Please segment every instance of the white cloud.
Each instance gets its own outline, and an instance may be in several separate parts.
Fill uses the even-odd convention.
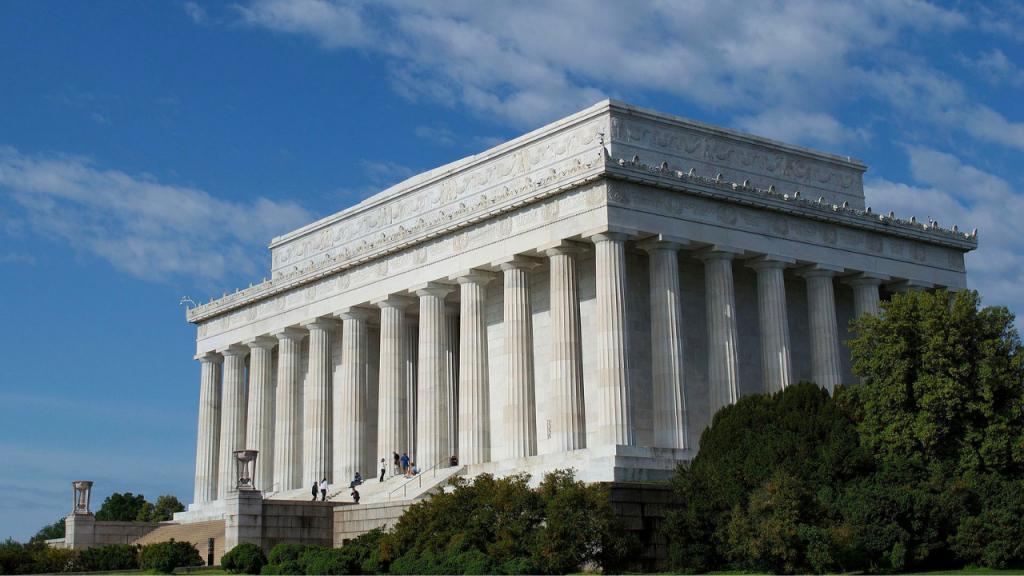
[[[924,147],[908,147],[911,173],[920,186],[911,186],[882,179],[868,179],[864,189],[870,203],[887,211],[892,210],[902,217],[916,216],[920,219],[932,218],[945,228],[957,224],[961,230],[979,229],[979,249],[967,255],[968,279],[971,287],[978,289],[988,304],[1004,304],[1019,312],[1024,312],[1024,293],[1019,289],[1024,279],[1024,229],[1015,224],[1024,220],[1024,195],[1016,194],[1008,181],[961,162],[956,156]]]
[[[440,146],[449,147],[456,145],[455,135],[452,131],[444,127],[419,126],[414,129],[414,133],[417,137]]]
[[[680,3],[655,0],[629,9],[600,9],[585,0],[558,2],[479,3],[467,1],[427,2],[404,0],[370,3],[359,0],[254,0],[239,10],[244,24],[313,38],[326,48],[358,48],[388,56],[395,88],[410,98],[424,97],[523,125],[534,125],[582,108],[608,96],[627,96],[635,91],[654,90],[682,96],[707,107],[775,107],[801,109],[841,93],[851,85],[850,73],[857,55],[894,45],[903,31],[948,30],[968,24],[965,16],[918,0],[841,2],[837,0],[742,1],[726,0]]]
[[[267,258],[263,253],[270,238],[313,221],[315,216],[295,203],[256,198],[248,203],[225,201],[196,188],[164,184],[147,175],[130,175],[120,171],[99,168],[86,158],[62,155],[38,156],[23,154],[11,147],[0,147],[0,201],[6,200],[11,208],[17,208],[34,231],[49,238],[66,242],[77,251],[103,258],[119,269],[146,280],[163,280],[178,275],[210,280],[221,280],[238,275],[254,276],[259,270],[254,258]]]
[[[194,1],[184,3],[183,8],[187,15],[191,18],[194,23],[199,24],[206,23],[209,19],[207,11]]]
[[[1024,86],[1024,72],[999,49],[993,49],[992,51],[980,53],[977,59],[962,57],[962,62],[989,82],[994,85],[1006,83],[1017,87]]]

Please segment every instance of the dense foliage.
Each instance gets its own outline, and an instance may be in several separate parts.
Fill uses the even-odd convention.
[[[143,570],[153,570],[160,573],[170,574],[178,567],[201,566],[206,565],[195,545],[190,542],[171,540],[165,542],[150,544],[142,547],[139,556],[139,567]]]
[[[859,335],[851,342],[855,373],[864,379],[863,385],[840,388],[834,398],[812,384],[798,384],[772,396],[753,395],[719,411],[701,437],[699,453],[689,467],[681,467],[673,481],[682,505],[665,522],[674,566],[684,571],[739,570],[775,573],[858,571],[892,572],[971,565],[996,568],[1024,566],[1024,354],[1006,308],[980,308],[976,293],[960,292],[950,307],[948,293],[913,293],[882,303],[882,317],[857,319],[852,328]]]
[[[572,471],[556,471],[546,475],[538,488],[530,488],[528,474],[499,478],[484,474],[470,481],[455,478],[453,490],[438,493],[412,507],[400,518],[392,532],[371,531],[337,550],[291,544],[279,544],[271,552],[263,574],[556,574],[575,572],[592,563],[608,571],[620,570],[631,557],[635,543],[628,533],[619,529],[605,487],[577,482]]]
[[[102,504],[100,509],[95,514],[96,521],[135,521],[146,502],[143,495],[134,496],[131,492],[123,493],[114,493],[107,497]]]
[[[222,568],[230,572],[244,574],[260,574],[261,569],[267,564],[267,558],[260,546],[252,543],[245,542],[237,545],[225,554],[221,559],[221,564]]]
[[[74,571],[79,569],[77,554],[71,550],[65,550],[48,547],[41,540],[33,541],[23,545],[9,538],[0,544],[0,574],[41,574]]]
[[[144,502],[134,520],[140,522],[161,522],[173,520],[173,514],[177,512],[185,512],[185,507],[175,496],[169,495],[163,495],[158,497],[156,503]]]
[[[131,544],[111,544],[100,547],[84,549],[78,552],[78,563],[82,571],[104,571],[137,569],[139,565],[139,547]]]

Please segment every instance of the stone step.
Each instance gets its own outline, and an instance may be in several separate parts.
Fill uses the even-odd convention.
[[[139,538],[131,543],[142,545],[164,542],[171,540],[191,542],[195,545],[204,561],[207,557],[208,538],[214,538],[214,564],[219,565],[220,559],[224,554],[225,526],[225,520],[212,520],[182,524],[169,523]]]

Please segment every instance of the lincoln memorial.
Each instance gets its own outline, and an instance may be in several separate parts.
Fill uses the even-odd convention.
[[[311,484],[326,477],[337,502],[347,500],[349,483],[357,471],[375,484],[381,458],[406,453],[420,470],[464,475],[573,468],[586,481],[664,480],[679,461],[691,459],[715,412],[746,394],[775,391],[804,379],[828,388],[857,382],[846,346],[851,318],[878,313],[879,302],[903,291],[966,288],[964,253],[977,248],[977,234],[865,205],[862,162],[607,100],[500,146],[413,177],[345,210],[272,240],[270,278],[189,309],[186,319],[197,326],[199,420],[193,505],[185,516],[214,508],[236,488],[235,450],[257,450],[252,485],[267,499],[309,499]],[[372,500],[396,497],[399,478]]]

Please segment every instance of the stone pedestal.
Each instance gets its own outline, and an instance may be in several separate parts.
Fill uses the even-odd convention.
[[[87,512],[85,513],[73,513],[66,517],[65,522],[65,547],[74,550],[79,550],[93,546],[95,542],[96,519],[92,513]]]
[[[225,515],[225,537],[224,548],[228,552],[240,543],[247,542],[262,546],[263,542],[263,499],[259,491],[253,490],[237,490],[229,493],[226,498],[227,511]]]

